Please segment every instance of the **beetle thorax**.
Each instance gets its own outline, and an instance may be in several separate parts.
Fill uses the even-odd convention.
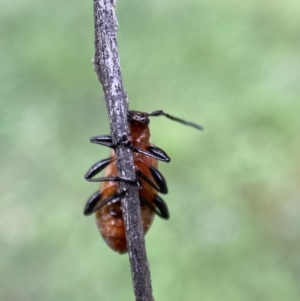
[[[130,131],[132,142],[133,147],[141,147],[149,145],[150,132],[149,129],[148,125],[140,122],[134,121],[130,121],[129,127],[130,125]]]

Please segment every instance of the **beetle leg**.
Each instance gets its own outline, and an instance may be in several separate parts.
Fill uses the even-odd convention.
[[[116,147],[115,146],[112,141],[112,139],[110,135],[101,135],[99,136],[92,137],[91,136],[90,141],[93,143],[102,145],[112,148]]]
[[[131,145],[130,136],[124,132],[116,144],[113,143],[112,138],[110,135],[104,135],[92,137],[90,139],[91,142],[97,144],[103,145],[114,149],[119,146],[122,146],[132,148],[132,143]]]
[[[153,204],[143,197],[140,196],[140,202],[145,205],[149,208],[159,216],[164,219],[168,219],[169,218],[169,214],[168,209],[166,204],[162,199],[157,196],[155,197],[154,202],[155,206],[151,205]]]
[[[121,200],[123,194],[116,194],[105,199],[99,202],[99,201],[101,198],[102,194],[98,191],[90,197],[86,204],[84,211],[84,215],[91,215],[105,205],[109,203],[115,203]]]
[[[160,189],[159,191],[164,194],[167,194],[168,192],[167,184],[163,176],[157,169],[152,166],[150,166],[149,169],[153,178],[155,182],[158,186]]]
[[[96,178],[92,179],[88,178],[85,179],[89,182],[101,182],[105,181],[112,182],[123,182],[127,183],[140,187],[140,184],[138,179],[130,179],[122,177],[102,177],[98,178]]]
[[[151,186],[156,190],[164,194],[166,194],[168,192],[167,188],[166,183],[162,175],[160,173],[158,174],[162,177],[161,182],[157,182],[155,177],[154,177],[156,184],[140,170],[137,170],[137,176],[143,179],[144,180]],[[157,178],[159,177],[156,174]],[[157,169],[156,171],[158,172]],[[162,180],[163,178],[163,182]],[[151,169],[150,170],[151,172]]]
[[[161,214],[159,216],[164,219],[169,219],[170,215],[169,216],[169,211],[167,206],[163,199],[161,198],[157,195],[156,195],[154,199],[154,203],[159,210]]]
[[[84,178],[88,181],[93,177],[99,173],[111,163],[114,159],[110,157],[111,158],[104,159],[100,161],[93,165],[85,175]]]
[[[171,159],[169,157],[163,150],[155,146],[148,146],[147,149],[148,153],[149,152],[158,158],[159,158],[161,159],[157,159],[165,162],[170,162]]]
[[[84,215],[90,215],[95,211],[93,210],[98,202],[101,198],[101,194],[99,190],[98,190],[90,197],[86,203],[84,210]]]
[[[139,148],[133,148],[133,152],[135,152],[140,153],[145,155],[156,159],[165,162],[170,162],[171,159],[169,157],[163,150],[157,147],[149,146],[146,149],[146,150]]]
[[[138,186],[140,186],[139,181],[136,179],[131,179],[120,177],[106,177],[94,178],[92,177],[96,175],[99,173],[105,168],[113,161],[116,159],[109,157],[111,158],[104,159],[98,162],[91,167],[84,177],[89,182],[100,182],[104,181],[121,182],[125,182]]]

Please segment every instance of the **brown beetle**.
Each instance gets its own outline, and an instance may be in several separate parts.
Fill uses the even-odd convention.
[[[169,213],[166,203],[156,194],[159,192],[165,195],[168,191],[166,181],[161,173],[157,170],[158,161],[170,162],[170,159],[164,151],[150,143],[150,133],[148,125],[150,116],[165,116],[170,119],[201,130],[201,126],[191,122],[188,122],[160,111],[156,111],[150,114],[136,111],[129,111],[128,118],[130,133],[130,137],[122,137],[121,141],[116,145],[112,141],[111,136],[107,135],[92,137],[90,142],[110,147],[113,149],[110,157],[94,164],[86,174],[85,179],[91,182],[102,182],[100,191],[98,191],[89,198],[85,207],[84,214],[88,215],[96,213],[96,219],[99,230],[107,244],[115,251],[122,253],[127,252],[127,246],[124,222],[122,215],[121,201],[123,194],[118,191],[118,182],[123,181],[128,181],[140,185],[139,195],[141,207],[141,212],[144,235],[148,231],[153,221],[155,213],[164,219],[169,219]],[[120,144],[130,147],[132,149],[137,178],[139,180],[127,180],[118,177],[116,164],[115,149]],[[98,178],[93,177],[99,173],[106,168],[104,177]]]

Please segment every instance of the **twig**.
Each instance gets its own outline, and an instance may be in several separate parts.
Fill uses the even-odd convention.
[[[94,68],[103,87],[108,113],[112,139],[115,144],[124,133],[129,134],[128,122],[127,120],[128,102],[126,93],[123,88],[120,67],[120,62],[116,35],[118,24],[114,9],[115,1],[111,0],[94,0],[95,43],[95,49]],[[121,181],[119,186],[121,191],[128,191],[122,202],[123,217],[125,222],[127,242],[132,274],[134,290],[137,301],[153,301],[150,275],[145,248],[145,244],[141,220],[139,199],[137,187],[132,186]],[[134,179],[136,178],[132,153],[130,149],[123,147],[118,147],[116,151],[118,175],[123,178]]]

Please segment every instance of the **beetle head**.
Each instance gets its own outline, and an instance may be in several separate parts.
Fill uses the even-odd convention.
[[[148,116],[150,115],[147,113],[136,111],[132,111],[132,110],[128,112],[128,121],[134,121],[142,123],[146,125],[149,124],[150,121]]]

